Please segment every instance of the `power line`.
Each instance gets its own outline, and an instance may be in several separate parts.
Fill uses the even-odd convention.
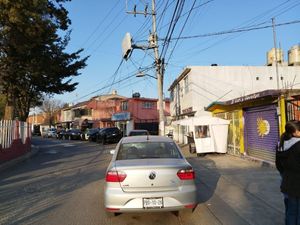
[[[296,3],[295,5],[290,6],[282,11],[283,12],[280,12],[274,16],[273,17],[273,18],[278,17],[278,16],[283,14],[292,9],[299,5],[300,5],[300,3]]]
[[[77,101],[93,94],[105,89],[110,87],[114,84],[120,82],[120,81],[115,82],[114,80],[112,83],[104,86],[96,90],[89,93],[74,100],[75,101]],[[123,57],[122,59],[113,75],[111,76],[115,76],[118,72],[123,62]]]
[[[247,28],[251,28],[256,27],[263,24],[269,23],[269,21],[267,21],[257,24],[254,25],[253,23],[267,16],[269,17],[270,16],[274,17],[282,14],[291,9],[291,4],[287,5],[285,5],[292,1],[290,0],[288,0],[268,10],[263,12],[251,19],[244,22],[235,28],[230,29],[233,30]],[[202,52],[206,50],[215,46],[220,43],[224,43],[224,42],[232,39],[237,37],[225,37],[210,45],[195,52],[196,53]],[[241,25],[247,25],[245,24],[250,24],[246,27],[241,27]],[[270,13],[274,12],[278,14],[269,15],[271,14]],[[292,5],[292,7],[294,7],[299,4],[298,2],[296,5]],[[238,36],[242,35],[242,32],[238,35]],[[192,48],[192,49],[196,48],[196,46]],[[294,2],[291,3],[294,4]],[[280,13],[277,12],[280,11]],[[199,46],[198,44],[197,47]],[[283,5],[283,9],[282,7]]]
[[[160,59],[165,58],[165,56],[167,52],[171,39],[175,29],[176,25],[177,24],[180,17],[182,13],[185,2],[186,1],[182,1],[178,0],[177,3],[180,1],[180,5],[178,5],[176,3],[176,8],[175,8],[170,25],[166,36],[164,42],[160,57]],[[178,9],[177,7],[178,6]]]
[[[87,50],[88,50],[103,36],[110,27],[111,29],[112,24],[116,22],[116,19],[118,16],[112,20],[111,21],[103,30],[94,40],[86,49]],[[126,16],[125,16],[120,20],[121,22],[118,26],[124,21]],[[123,10],[122,8],[118,13],[118,15],[122,15],[120,14]],[[107,37],[107,35],[105,38],[106,41]]]
[[[111,32],[107,34],[104,40],[98,45],[97,46],[91,53],[92,54],[99,49],[106,40],[110,37],[111,37],[111,35],[121,24],[125,22],[126,18],[126,16],[124,16],[122,20],[112,29],[114,30],[111,30]]]
[[[173,38],[170,40],[186,39],[201,38],[213,36],[217,36],[234,33],[246,32],[255,30],[259,30],[269,28],[273,27],[271,26],[273,25],[268,25],[266,26],[257,27],[247,28],[235,29],[231,30],[223,31],[212,33],[203,34],[188,36]],[[289,22],[276,24],[277,28],[279,26],[283,26],[295,24],[300,23],[300,20],[294,20],[296,21],[291,21]]]
[[[194,7],[193,11],[194,10],[208,4],[209,3],[214,1],[216,0],[209,0],[205,2],[200,4],[195,7]],[[158,31],[160,31],[164,28],[171,24],[171,22],[168,23],[159,28]],[[189,13],[189,11],[187,11],[183,13],[179,18],[183,17]],[[134,41],[137,42],[144,42],[148,40],[140,40],[138,41]],[[142,37],[143,38],[147,37],[146,36],[146,35]],[[174,1],[169,4],[172,5],[170,4],[174,2]],[[165,39],[160,39],[163,40]]]
[[[161,52],[161,56],[163,54],[165,47],[166,41],[169,36],[170,30],[171,32],[171,28],[173,24],[173,23],[176,13],[177,9],[179,5],[180,0],[177,0],[177,2],[172,16],[171,21],[169,24],[169,27],[167,32],[166,37],[164,40],[165,44],[164,42],[162,50]]]
[[[194,0],[193,4],[185,21],[179,34],[179,38],[180,38],[181,35],[185,27],[188,20],[195,5],[196,1],[197,0]],[[176,47],[179,40],[180,39],[178,39],[177,39],[173,48],[169,56],[168,62],[169,62],[171,58]]]
[[[94,35],[99,29],[101,25],[105,22],[112,12],[120,2],[120,0],[118,0],[104,17],[98,24],[91,34],[88,37],[83,43],[82,46],[84,46]]]
[[[133,70],[135,71],[128,73],[128,76],[124,77],[123,78],[116,81],[115,82],[115,78],[114,79],[110,84],[107,84],[98,89],[91,92],[78,98],[76,98],[73,102],[77,101],[89,96],[98,92],[104,90],[108,88],[111,88],[113,85],[121,83],[131,78],[136,76],[137,70]],[[122,59],[112,77],[115,77],[118,72],[119,72],[120,68],[124,61],[124,59]],[[154,68],[154,66],[155,65],[151,64],[145,67],[144,67],[142,71],[145,72],[146,72]]]

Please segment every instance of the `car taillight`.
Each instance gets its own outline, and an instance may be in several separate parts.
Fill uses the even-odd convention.
[[[118,208],[107,208],[105,209],[109,212],[115,212],[121,210]]]
[[[192,168],[188,168],[186,169],[182,169],[177,172],[177,176],[181,179],[179,180],[194,180],[195,178],[195,173],[193,169]]]
[[[184,207],[189,209],[193,209],[196,208],[197,204],[188,204],[190,205],[185,205]]]
[[[123,182],[125,179],[127,175],[126,174],[126,173],[118,171],[108,171],[106,175],[106,182]]]

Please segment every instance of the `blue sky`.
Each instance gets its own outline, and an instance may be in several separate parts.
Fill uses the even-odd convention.
[[[135,92],[140,92],[142,97],[157,98],[156,80],[149,77],[138,78],[134,76],[138,69],[151,66],[153,62],[153,50],[146,51],[135,49],[129,60],[123,62],[117,72],[117,68],[122,58],[121,42],[126,32],[131,32],[135,44],[146,44],[151,28],[151,16],[145,17],[141,15],[134,16],[125,12],[132,9],[135,3],[137,10],[143,10],[147,2],[151,8],[151,0],[127,0],[127,10],[126,6],[126,0],[73,0],[65,5],[69,12],[69,16],[72,22],[70,27],[72,31],[71,38],[67,51],[75,51],[80,48],[84,48],[83,56],[90,55],[85,69],[81,70],[81,75],[72,79],[79,84],[74,92],[53,97],[67,103],[75,103],[86,100],[96,95],[106,94],[115,89],[121,95],[129,97]],[[253,0],[249,1],[233,0],[196,0],[194,7],[180,35],[183,26],[194,1],[186,0],[181,15],[176,25],[172,37],[185,37],[230,30],[242,27],[254,27],[271,25],[271,18],[275,17],[276,24],[300,20],[300,0]],[[266,52],[273,47],[273,38],[272,27],[267,29],[198,38],[179,39],[173,52],[176,41],[172,40],[169,45],[165,58],[167,63],[164,81],[164,96],[169,97],[168,89],[170,85],[187,65],[204,66],[214,63],[221,65],[264,65],[266,61]],[[300,23],[276,27],[278,45],[283,49],[285,60],[287,60],[287,52],[290,47],[300,43]],[[156,0],[157,7],[158,37],[163,39],[166,35],[177,0]],[[150,69],[147,73],[154,76],[154,69]],[[159,41],[160,50],[161,52],[163,42]]]

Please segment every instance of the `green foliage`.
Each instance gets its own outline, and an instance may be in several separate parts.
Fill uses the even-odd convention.
[[[80,53],[84,50],[82,49],[72,53],[67,53],[66,48],[70,40],[70,31],[67,30],[71,22],[68,17],[68,13],[62,4],[70,0],[0,0],[0,83],[3,87],[3,92],[6,96],[8,105],[13,105],[16,116],[23,120],[27,118],[30,107],[40,105],[43,94],[59,94],[75,90],[77,83],[72,82],[72,77],[79,75],[79,70],[86,66],[87,57],[80,59]],[[63,33],[63,35],[59,37],[58,32]]]

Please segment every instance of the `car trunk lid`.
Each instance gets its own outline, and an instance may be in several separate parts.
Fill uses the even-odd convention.
[[[115,166],[116,170],[126,174],[126,179],[119,183],[121,187],[124,192],[144,192],[167,191],[177,191],[182,184],[182,182],[177,175],[178,171],[188,166],[184,160],[180,159],[134,159],[132,160],[120,160],[115,162]]]

